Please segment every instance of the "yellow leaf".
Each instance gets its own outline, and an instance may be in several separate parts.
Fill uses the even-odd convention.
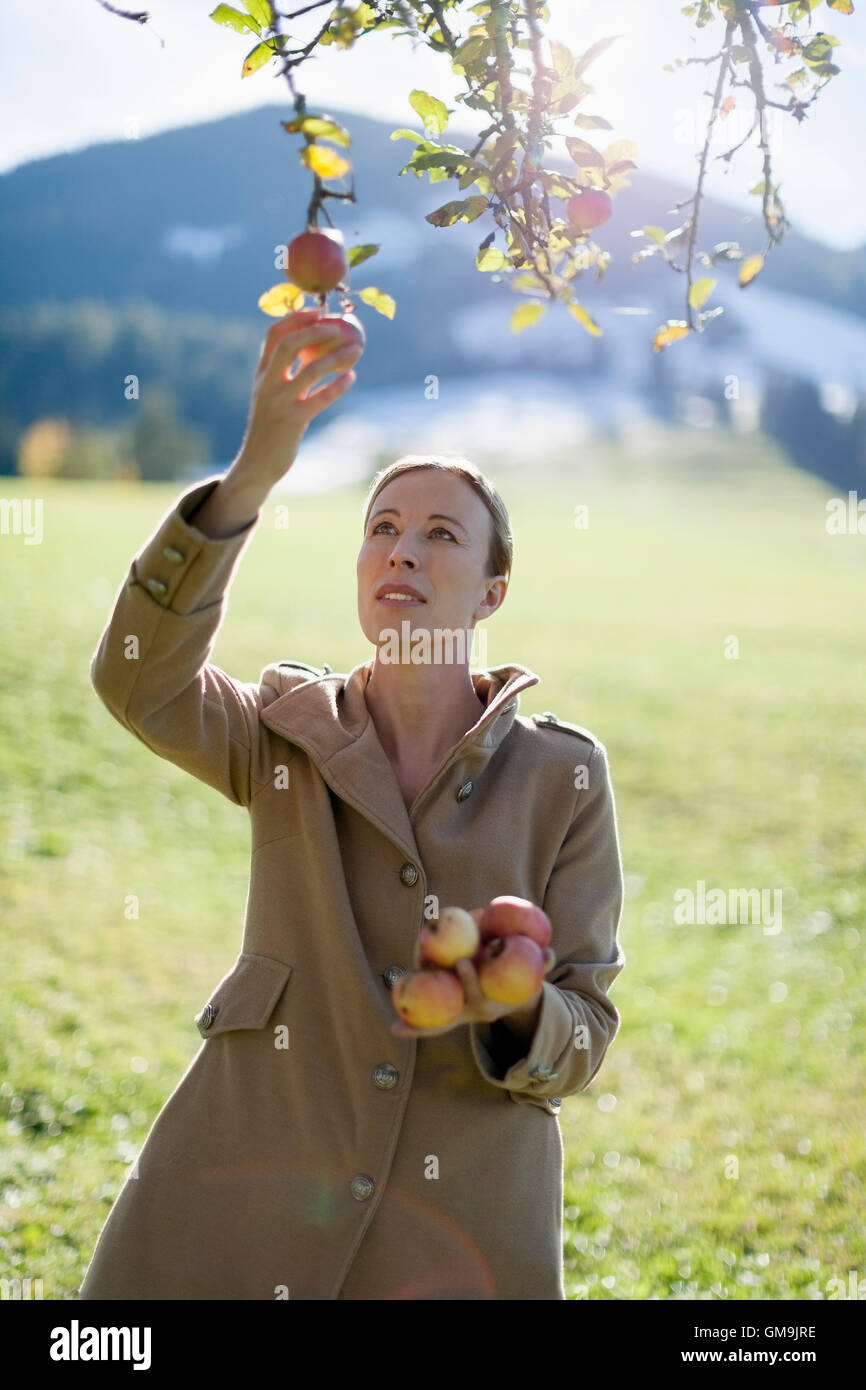
[[[653,347],[656,352],[688,334],[690,330],[688,324],[684,321],[674,321],[670,320],[657,331],[653,341]]]
[[[547,308],[546,304],[535,302],[528,302],[518,306],[512,314],[509,326],[512,333],[519,333],[537,321],[545,312]]]
[[[389,319],[393,319],[396,311],[396,304],[393,298],[375,287],[367,287],[352,293],[357,293],[361,300]]]
[[[603,336],[603,331],[584,308],[574,300],[567,305],[569,310],[574,316],[586,329],[593,336]]]
[[[749,284],[756,277],[763,267],[765,258],[761,255],[754,255],[746,259],[742,265],[739,274],[739,285],[743,287]]]
[[[301,152],[301,161],[320,178],[328,179],[340,177],[352,167],[350,162],[346,160],[335,151],[325,146],[314,143],[306,146]]]
[[[688,299],[689,305],[693,308],[701,308],[717,284],[717,279],[705,277],[694,281],[689,290]]]
[[[281,317],[290,312],[300,311],[303,307],[305,300],[305,294],[296,286],[290,283],[274,285],[259,297],[257,303],[259,308],[268,315],[275,317]]]

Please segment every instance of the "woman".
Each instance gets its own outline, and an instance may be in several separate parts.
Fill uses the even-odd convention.
[[[344,676],[291,661],[267,665],[258,684],[238,682],[208,661],[232,578],[272,486],[290,468],[308,421],[352,384],[352,371],[313,392],[309,387],[350,360],[338,351],[290,374],[299,349],[322,342],[323,330],[289,316],[269,330],[258,366],[245,441],[227,474],[188,489],[134,558],[91,665],[93,685],[112,714],[151,749],[210,784],[251,814],[252,858],[241,953],[195,1019],[204,1043],[160,1113],[100,1235],[80,1292],[84,1299],[563,1299],[560,1101],[592,1081],[620,1022],[606,991],[625,961],[617,940],[624,881],[605,746],[586,731],[547,716],[518,717],[518,695],[539,678],[516,663],[470,675],[467,651],[394,658],[392,633],[411,642],[471,629],[503,603],[512,561],[509,521],[498,495],[472,465],[406,458],[373,480],[357,566],[359,618],[376,655]],[[417,930],[439,904],[478,908],[503,893],[541,904],[554,925],[547,977],[531,1003],[513,1010],[482,998],[471,963],[462,967],[467,1007],[450,1027],[417,1031],[398,1022],[389,991],[396,976],[417,962]],[[382,595],[409,589],[417,598],[403,610]]]

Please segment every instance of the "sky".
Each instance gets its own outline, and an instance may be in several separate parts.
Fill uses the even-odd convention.
[[[0,174],[39,157],[211,120],[273,102],[287,112],[290,91],[272,63],[246,79],[240,76],[241,62],[252,42],[209,19],[215,0],[113,0],[122,8],[147,8],[152,19],[144,26],[114,16],[90,0],[2,0],[0,7]],[[579,54],[598,38],[620,35],[586,74],[596,91],[579,109],[604,116],[615,128],[602,141],[624,138],[637,142],[639,167],[694,185],[697,155],[709,107],[708,68],[698,63],[671,73],[661,69],[676,58],[712,53],[714,25],[700,31],[681,14],[682,0],[550,0],[550,32]],[[813,13],[813,28],[833,33],[841,42],[833,57],[841,68],[800,125],[783,112],[773,112],[769,127],[776,176],[791,226],[840,250],[866,244],[866,181],[859,151],[866,124],[866,0],[855,0],[856,14],[846,17],[822,4]],[[327,49],[299,69],[297,82],[311,107],[352,111],[421,129],[407,98],[412,86],[429,91],[457,110],[446,134],[473,133],[472,114],[455,103],[462,87],[446,60],[388,31],[363,37],[352,50]],[[729,164],[712,164],[706,190],[754,212],[757,200],[746,193],[760,176],[759,154],[753,140]],[[734,145],[749,127],[747,108],[738,104],[728,117],[719,151]],[[321,22],[321,10],[299,18],[289,32],[303,44]],[[781,80],[791,63],[775,70],[767,55],[768,81]],[[284,10],[299,8],[302,0],[279,0]]]

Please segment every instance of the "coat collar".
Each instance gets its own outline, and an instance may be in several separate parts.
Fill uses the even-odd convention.
[[[306,750],[333,789],[379,826],[409,852],[417,854],[409,813],[365,702],[364,689],[373,659],[355,666],[348,674],[332,673],[308,681],[286,692],[260,711],[260,720],[273,731]],[[511,728],[518,710],[518,694],[538,683],[540,678],[524,665],[510,663],[469,674],[485,706],[477,722],[450,752],[427,788],[432,791],[446,767],[456,764],[465,781],[477,777]],[[413,804],[413,817],[426,799],[426,790]]]

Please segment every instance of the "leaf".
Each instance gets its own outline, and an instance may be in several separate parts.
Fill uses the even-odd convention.
[[[537,321],[546,311],[548,306],[542,303],[534,302],[527,302],[516,307],[511,316],[509,324],[511,332],[515,334],[524,330]]]
[[[833,36],[820,31],[802,50],[802,56],[806,62],[812,65],[826,60],[834,47],[839,45],[839,40]]]
[[[232,28],[237,33],[250,32],[258,35],[261,31],[260,27],[252,17],[227,4],[219,4],[211,13],[209,17],[219,25]]]
[[[337,152],[326,146],[313,143],[305,147],[301,152],[301,161],[319,177],[325,179],[330,179],[340,177],[352,168],[351,163],[342,158]]]
[[[269,0],[245,0],[246,7],[250,15],[263,27],[269,29],[273,27],[273,22],[274,18],[272,6]]]
[[[603,331],[586,310],[577,301],[570,301],[567,306],[569,310],[574,316],[586,329],[592,336],[603,336]]]
[[[449,110],[443,102],[420,89],[413,89],[409,95],[409,101],[415,111],[423,120],[426,128],[438,134],[444,130],[449,120]]]
[[[395,315],[396,305],[393,298],[375,287],[367,287],[352,293],[356,293],[361,300],[372,307],[385,317],[393,319]]]
[[[664,243],[666,234],[663,228],[655,226],[646,226],[642,228],[642,234],[652,241],[660,245]],[[640,231],[632,235],[641,235]]]
[[[577,114],[575,117],[575,123],[586,129],[613,129],[612,124],[602,117],[586,114]]]
[[[695,309],[700,309],[703,305],[718,282],[715,278],[702,277],[691,284],[688,295],[688,304]]]
[[[636,143],[630,140],[622,139],[610,143],[603,152],[603,156],[605,165],[610,165],[622,160],[637,160],[638,154],[638,148]]]
[[[491,53],[491,48],[490,40],[485,36],[477,35],[469,38],[458,46],[453,55],[452,66],[453,71],[462,70],[466,65],[470,65],[483,55]]]
[[[351,135],[344,127],[333,121],[326,118],[308,116],[299,122],[299,129],[306,134],[329,139],[344,146],[351,145]]]
[[[760,272],[764,264],[764,257],[759,254],[747,258],[743,263],[740,269],[738,280],[741,287],[744,287],[751,283]]]
[[[400,138],[408,138],[413,140],[416,144],[423,143],[427,143],[425,137],[418,134],[406,128],[401,128],[391,133],[390,137],[391,141]]]
[[[497,272],[507,267],[510,263],[504,252],[494,246],[488,246],[476,255],[475,264],[478,270],[484,272]]]
[[[273,286],[259,297],[257,303],[259,308],[268,315],[274,317],[280,317],[303,308],[305,301],[305,294],[296,286],[290,283],[282,283]]]
[[[590,46],[581,57],[577,59],[574,69],[575,78],[581,77],[586,68],[621,35],[615,35],[600,40]]]
[[[570,50],[562,41],[551,39],[550,44],[551,54],[556,72],[560,79],[569,80],[573,75],[575,63],[575,58]]]
[[[653,340],[654,351],[658,352],[672,343],[685,336],[691,331],[685,321],[670,320],[658,330]]]
[[[488,206],[488,198],[483,195],[473,195],[464,201],[466,210],[462,219],[468,223],[473,221],[487,210]]]
[[[242,66],[242,78],[250,75],[262,67],[271,59],[276,56],[280,48],[284,47],[288,39],[286,35],[281,35],[265,40],[256,46],[247,54]]]
[[[851,14],[854,12],[852,0],[827,0],[828,7],[836,10],[844,14]]]
[[[347,256],[348,264],[350,268],[360,264],[376,254],[380,248],[380,244],[360,244],[348,249]]]
[[[600,151],[588,142],[576,137],[566,137],[566,145],[573,161],[580,166],[603,167],[605,161]]]

